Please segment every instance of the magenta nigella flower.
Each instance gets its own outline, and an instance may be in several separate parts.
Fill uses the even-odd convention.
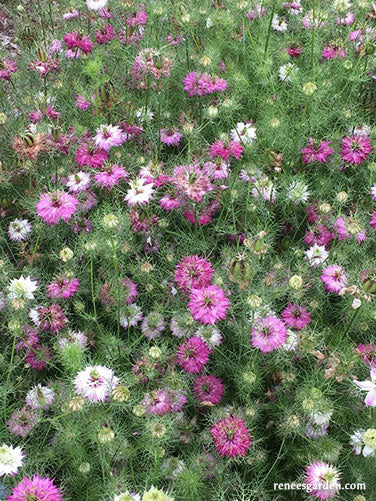
[[[38,311],[39,321],[39,327],[41,331],[45,331],[49,332],[54,333],[58,332],[64,328],[68,321],[61,307],[54,303],[48,307],[40,307]]]
[[[38,412],[28,407],[24,407],[14,411],[8,421],[8,428],[14,435],[18,435],[23,437],[29,433],[33,429],[36,424],[38,420]]]
[[[110,41],[114,38],[115,38],[115,32],[112,26],[113,25],[107,24],[101,30],[97,30],[95,33],[95,37],[96,41],[100,44],[104,44],[109,42]]]
[[[186,372],[193,373],[197,373],[201,371],[208,360],[211,352],[212,351],[206,343],[200,337],[193,336],[185,342],[179,346],[177,353],[177,362]]]
[[[356,352],[360,357],[368,366],[372,368],[376,368],[376,346],[372,344],[359,344],[356,349]]]
[[[239,142],[235,141],[229,141],[225,144],[223,141],[219,140],[210,146],[210,150],[209,154],[211,158],[221,157],[223,160],[227,160],[230,155],[238,160],[242,157],[243,147]]]
[[[339,153],[342,157],[343,161],[350,164],[359,165],[366,159],[373,150],[373,148],[368,137],[356,135],[350,136],[343,138],[342,143],[342,148]]]
[[[174,279],[181,291],[189,292],[194,288],[201,288],[209,285],[214,271],[210,262],[203,258],[201,258],[197,255],[192,256],[186,256],[182,261],[177,264]]]
[[[107,168],[103,171],[95,174],[94,178],[97,183],[101,186],[111,191],[114,186],[118,185],[121,179],[125,180],[129,178],[129,173],[120,165],[114,164]]]
[[[323,500],[334,498],[338,493],[340,481],[340,474],[334,467],[326,463],[316,461],[306,468],[306,474],[305,483],[310,486],[311,490],[310,495],[318,499]]]
[[[325,291],[333,293],[339,293],[347,285],[347,281],[345,273],[342,267],[338,265],[330,265],[324,269],[322,274],[320,278],[325,285]]]
[[[194,387],[194,393],[196,397],[202,404],[207,405],[214,405],[220,402],[222,398],[223,390],[223,384],[221,380],[212,375],[204,375],[198,377],[195,382]]]
[[[252,330],[252,337],[251,341],[254,347],[259,348],[262,353],[270,352],[276,349],[286,341],[288,334],[285,324],[279,319],[271,315],[257,320]]]
[[[181,133],[176,130],[172,130],[170,131],[164,128],[160,130],[160,141],[165,144],[169,146],[178,145],[180,141],[183,136]]]
[[[376,211],[374,211],[371,217],[370,223],[371,227],[374,227],[372,228],[376,229]]]
[[[227,89],[227,84],[226,80],[215,75],[213,77],[205,73],[190,72],[186,76],[183,81],[184,89],[188,94],[189,97],[196,95],[201,96],[218,92],[223,92]]]
[[[243,420],[236,416],[229,416],[231,417],[224,418],[217,422],[211,429],[211,434],[213,438],[216,449],[222,457],[230,457],[245,456],[247,451],[251,445],[251,441],[249,431],[246,427]]]
[[[77,199],[71,195],[62,191],[57,191],[41,195],[39,202],[36,205],[38,215],[47,223],[51,226],[55,225],[60,222],[61,219],[66,222],[71,219],[71,218],[76,211],[78,203],[79,203]]]
[[[128,305],[134,302],[138,294],[137,289],[137,284],[132,281],[131,279],[127,278],[125,278],[122,283],[123,289],[125,293],[125,303]]]
[[[14,487],[11,495],[7,497],[7,501],[26,501],[30,500],[43,501],[63,501],[63,497],[59,489],[55,485],[52,480],[47,477],[41,477],[38,475],[34,475],[32,479],[24,477],[23,480]]]
[[[323,49],[322,53],[322,57],[328,60],[330,60],[336,58],[340,59],[345,57],[346,56],[346,52],[345,51],[342,47],[334,45],[335,44],[330,44]]]
[[[111,147],[116,146],[121,146],[125,138],[121,128],[117,126],[113,126],[111,125],[101,125],[96,131],[97,133],[95,137],[94,136],[95,143],[99,148],[107,152],[109,151]]]
[[[306,308],[290,303],[282,312],[281,315],[285,324],[289,328],[295,328],[300,330],[306,327],[311,321],[311,315],[307,312]]]
[[[94,46],[89,37],[82,35],[77,32],[73,32],[65,35],[64,40],[69,50],[75,52],[79,49],[86,54],[90,53]]]
[[[90,143],[83,143],[77,150],[75,156],[75,160],[79,165],[83,166],[87,166],[93,168],[98,167],[102,167],[103,163],[107,160],[108,156],[108,152],[102,149],[101,149]]]
[[[309,164],[315,162],[323,163],[327,163],[328,157],[334,153],[334,150],[330,147],[331,141],[322,141],[315,147],[315,142],[313,138],[309,138],[306,148],[301,148],[302,155],[302,159],[304,163]]]
[[[300,56],[303,50],[303,48],[299,47],[288,47],[287,50],[288,55],[295,58],[301,57]]]
[[[53,282],[47,286],[47,297],[50,297],[67,299],[75,295],[79,287],[79,280],[75,278],[70,280],[63,278],[64,279],[57,280]]]
[[[159,389],[145,395],[143,400],[142,405],[149,414],[161,416],[167,414],[171,411],[171,404],[169,396],[166,390]]]
[[[171,412],[181,412],[183,408],[187,401],[187,399],[184,393],[184,389],[182,393],[176,390],[170,389],[169,389],[168,393],[171,403]]]
[[[315,245],[328,247],[328,246],[334,237],[334,234],[329,231],[324,225],[318,223],[309,233],[308,229],[304,238],[304,242],[311,246]]]
[[[213,324],[222,319],[226,318],[226,314],[227,310],[230,306],[230,302],[225,295],[222,289],[215,285],[210,285],[197,289],[192,289],[189,295],[189,300],[188,307],[194,319],[203,324]]]

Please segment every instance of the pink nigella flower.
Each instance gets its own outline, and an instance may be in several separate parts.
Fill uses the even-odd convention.
[[[367,392],[364,402],[366,406],[376,407],[376,368],[372,367],[370,371],[370,380],[360,382],[356,380],[354,382],[360,389]]]
[[[251,441],[249,431],[246,427],[243,420],[236,416],[229,416],[231,417],[226,417],[217,422],[211,429],[211,434],[213,438],[215,447],[222,457],[230,457],[245,456],[247,451],[251,445]]]
[[[101,149],[108,152],[112,146],[121,146],[124,140],[124,135],[120,127],[116,126],[108,125],[101,125],[96,131],[97,133],[94,139],[96,145]]]
[[[183,81],[184,89],[188,94],[189,97],[196,95],[201,96],[218,92],[223,92],[227,89],[227,84],[226,80],[217,76],[218,75],[211,76],[205,73],[190,72],[186,76]]]
[[[77,150],[75,156],[75,160],[79,165],[83,166],[87,166],[92,168],[101,167],[108,157],[108,152],[95,146],[94,144],[88,143],[83,143]]]
[[[193,373],[197,373],[201,371],[208,360],[211,350],[205,341],[198,337],[193,336],[185,342],[179,346],[177,353],[177,362],[186,372]]]
[[[82,35],[77,32],[73,32],[65,35],[64,37],[64,41],[67,45],[68,49],[74,52],[79,49],[85,54],[90,53],[94,46],[89,37]]]
[[[179,207],[180,207],[181,203],[179,199],[174,197],[170,194],[166,194],[165,196],[161,198],[159,203],[162,208],[168,212]]]
[[[125,303],[128,305],[134,302],[138,294],[137,289],[137,284],[132,281],[131,279],[127,278],[123,280],[122,284],[125,295]]]
[[[230,303],[222,289],[215,285],[209,285],[202,288],[190,290],[188,307],[194,319],[203,324],[213,324],[222,319],[226,318],[227,309],[230,307]]]
[[[17,67],[15,61],[8,59],[4,59],[0,64],[0,80],[7,80],[9,81],[11,77],[11,73],[15,73],[17,71]]]
[[[306,148],[301,148],[302,155],[302,159],[304,163],[309,164],[315,162],[323,163],[327,163],[328,157],[334,153],[334,150],[330,147],[331,141],[322,141],[316,146],[313,138],[309,138]]]
[[[164,128],[160,130],[160,138],[161,142],[169,146],[178,145],[180,141],[183,136],[181,133],[176,130],[172,130],[170,131]]]
[[[151,48],[147,48],[141,50],[136,57],[131,71],[134,79],[139,82],[140,89],[146,89],[148,85],[146,82],[148,77],[152,77],[158,80],[163,77],[170,77],[170,69],[173,64],[172,60],[166,57],[164,57],[155,50]]]
[[[322,57],[328,60],[330,60],[336,58],[340,59],[345,57],[346,56],[346,52],[345,51],[342,47],[334,45],[335,44],[330,44],[323,49],[322,53]]]
[[[311,487],[310,495],[318,499],[323,500],[334,498],[338,493],[340,482],[340,474],[334,467],[326,463],[316,461],[306,468],[306,474],[305,483]]]
[[[198,214],[193,211],[195,210],[188,210],[184,212],[184,217],[194,225],[202,226],[210,223],[213,217],[219,209],[219,204],[217,200],[211,200]]]
[[[182,261],[177,264],[174,279],[181,291],[190,292],[194,287],[195,289],[208,286],[214,271],[210,262],[203,258],[201,258],[197,255],[192,256],[186,256]]]
[[[70,220],[73,215],[76,211],[78,203],[77,199],[71,195],[62,191],[57,191],[44,194],[42,194],[39,201],[36,205],[38,215],[47,223],[51,226],[55,225],[62,220],[66,222]]]
[[[342,143],[342,148],[339,153],[342,157],[343,161],[350,164],[359,165],[366,159],[373,150],[373,148],[368,137],[356,135],[350,136],[343,138]]]
[[[28,407],[24,407],[14,411],[8,421],[8,427],[12,434],[17,435],[23,437],[27,435],[34,427],[37,423],[38,419],[38,412]]]
[[[57,280],[53,282],[47,286],[47,297],[50,297],[67,299],[75,295],[78,289],[80,284],[78,279],[74,278],[70,280],[63,278],[64,279]]]
[[[222,398],[223,390],[223,384],[221,380],[212,375],[204,375],[198,377],[195,382],[194,387],[194,393],[196,397],[202,404],[207,405],[214,405],[220,402]]]
[[[324,269],[322,274],[320,278],[325,285],[325,291],[333,293],[339,293],[347,285],[347,281],[345,273],[342,267],[338,265],[330,265]]]
[[[338,25],[347,26],[351,26],[355,21],[355,17],[354,13],[348,11],[344,17],[337,17],[336,20],[336,24]]]
[[[281,315],[285,324],[289,328],[295,328],[300,330],[306,327],[311,321],[311,315],[307,312],[306,308],[290,303],[282,312]]]
[[[205,195],[214,189],[214,187],[210,181],[205,171],[200,168],[198,164],[192,164],[188,165],[181,165],[174,168],[172,181],[176,188],[189,198],[191,200],[195,202],[201,202]]]
[[[113,164],[104,170],[98,173],[94,176],[95,181],[101,186],[111,191],[113,187],[119,184],[120,180],[125,180],[129,178],[129,173],[120,165]]]
[[[251,341],[254,347],[259,348],[262,353],[270,352],[276,349],[286,341],[288,334],[285,324],[279,319],[271,315],[264,318],[258,319],[252,330],[252,337]]]
[[[356,349],[356,352],[360,357],[368,366],[372,368],[376,368],[376,346],[372,344],[359,344]]]
[[[48,363],[51,358],[51,354],[48,346],[37,343],[31,348],[27,350],[25,358],[25,363],[33,369],[41,371],[46,368],[49,364]]]
[[[210,150],[209,154],[211,158],[221,157],[223,160],[227,160],[230,155],[238,160],[242,157],[243,147],[239,142],[235,141],[229,141],[225,144],[223,141],[219,140],[210,146]]]
[[[17,484],[13,489],[11,495],[7,497],[7,501],[26,501],[30,500],[43,501],[63,501],[63,497],[59,489],[55,485],[52,480],[47,477],[41,477],[38,475],[34,475],[32,479],[24,477],[22,481]]]
[[[161,332],[166,328],[166,324],[161,313],[155,311],[148,314],[144,319],[142,323],[141,330],[144,335],[149,339],[153,339],[161,336]]]
[[[204,164],[204,170],[208,176],[214,179],[224,179],[228,177],[229,173],[229,164],[226,160],[225,162],[221,157],[217,157],[215,160],[206,162]]]
[[[114,374],[113,370],[104,366],[96,365],[98,366],[87,366],[84,370],[79,372],[75,378],[74,383],[77,394],[82,396],[91,402],[104,402],[108,400],[113,389],[117,387],[119,383],[119,379]]]
[[[68,321],[61,307],[54,303],[48,307],[41,307],[38,309],[39,327],[41,331],[45,331],[49,332],[54,333],[58,332],[64,328]]]
[[[87,110],[91,105],[92,103],[83,96],[81,95],[77,95],[76,98],[76,107],[84,111],[88,111]]]
[[[145,395],[143,400],[142,405],[149,414],[161,416],[167,414],[171,411],[171,402],[167,391],[159,389]]]

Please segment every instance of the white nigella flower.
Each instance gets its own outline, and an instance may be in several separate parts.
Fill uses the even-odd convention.
[[[125,199],[131,207],[137,204],[143,204],[147,203],[152,196],[154,191],[153,183],[148,183],[144,178],[140,178],[129,182],[130,188],[127,193]]]
[[[288,335],[285,342],[280,346],[280,349],[287,351],[294,351],[297,349],[298,343],[298,334],[290,329],[287,330]]]
[[[82,396],[92,402],[105,402],[109,397],[113,389],[119,385],[119,379],[114,374],[113,370],[104,366],[97,365],[99,366],[88,366],[77,374],[74,381],[74,385],[76,389],[76,393]]]
[[[9,236],[12,241],[22,241],[26,240],[32,229],[32,227],[28,220],[16,219],[9,224],[8,233]]]
[[[252,143],[257,137],[256,132],[256,127],[251,123],[238,122],[235,129],[230,132],[232,140],[237,141],[241,141],[244,145],[248,145]]]
[[[359,429],[354,432],[350,437],[350,444],[353,448],[356,455],[362,454],[365,458],[366,457],[376,454],[376,429],[371,429],[365,430]]]
[[[77,192],[86,190],[89,187],[90,183],[90,174],[82,171],[79,171],[79,172],[69,175],[66,182],[66,185],[71,192]]]
[[[302,181],[298,180],[291,182],[287,189],[287,198],[292,201],[296,204],[303,203],[307,202],[309,195],[308,188],[306,184]]]
[[[272,29],[274,29],[276,31],[283,32],[287,31],[287,26],[288,28],[286,21],[282,18],[280,19],[278,15],[279,14],[275,14],[272,21]]]
[[[123,493],[118,494],[120,495],[115,495],[114,500],[115,501],[141,501],[141,499],[140,495],[135,493],[131,493],[128,491],[127,491]]]
[[[351,3],[350,1],[346,0],[335,0],[333,4],[333,8],[338,12],[344,12],[350,9],[352,4]]]
[[[280,80],[287,82],[292,82],[293,79],[296,75],[299,69],[298,68],[295,64],[291,63],[287,63],[283,65],[282,65],[279,70],[279,76]]]
[[[135,115],[141,122],[150,121],[154,118],[154,113],[149,109],[145,110],[144,108],[139,108],[141,109],[136,110]]]
[[[9,299],[34,299],[33,293],[37,288],[37,282],[30,279],[30,277],[21,275],[20,279],[13,279],[10,284],[8,288],[9,291],[8,296]]]
[[[312,246],[304,253],[311,266],[315,268],[321,264],[325,262],[329,254],[326,250],[324,246],[320,246],[316,244]]]
[[[200,337],[207,343],[211,346],[219,346],[222,342],[222,336],[219,330],[215,327],[211,325],[206,325],[208,326],[202,326],[198,328],[194,335]]]
[[[40,384],[36,385],[26,394],[26,401],[27,405],[33,409],[47,409],[53,403],[55,395],[54,390],[51,388],[45,387]]]
[[[100,10],[105,8],[108,0],[87,0],[87,5],[88,9],[93,10]]]
[[[333,413],[331,410],[326,411],[326,412],[322,410],[318,410],[312,412],[310,417],[315,424],[320,425],[328,424]]]
[[[20,447],[13,447],[11,444],[10,446],[3,444],[0,448],[0,477],[6,475],[10,475],[14,476],[18,471],[18,470],[23,464],[23,459],[25,455]]]

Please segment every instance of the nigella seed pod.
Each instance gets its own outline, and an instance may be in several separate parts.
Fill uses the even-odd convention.
[[[369,272],[371,271],[364,270],[361,274],[361,278],[363,289],[365,293],[375,295],[376,293],[376,272]]]
[[[42,62],[47,62],[48,56],[47,52],[45,48],[46,47],[41,47],[37,48],[36,52],[38,60]]]
[[[52,135],[54,140],[57,141],[60,139],[61,133],[61,129],[58,127],[54,127],[52,131]]]
[[[34,134],[29,131],[26,132],[26,133],[21,136],[24,142],[29,146],[33,146],[35,143],[35,138]]]
[[[234,282],[239,284],[240,289],[244,289],[249,283],[249,281],[252,276],[253,272],[252,268],[250,264],[247,260],[245,256],[238,256],[230,263],[229,270],[229,278]]]

